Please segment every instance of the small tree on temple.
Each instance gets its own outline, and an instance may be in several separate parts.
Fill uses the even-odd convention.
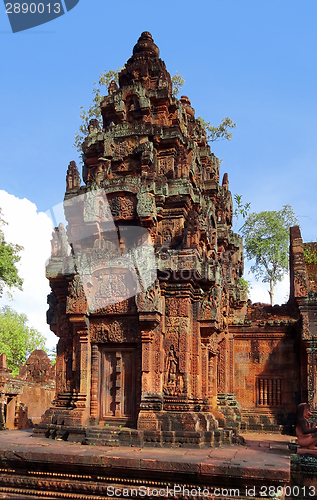
[[[77,151],[81,152],[82,143],[88,134],[89,123],[91,119],[97,119],[99,122],[100,128],[102,128],[100,104],[112,81],[118,83],[119,79],[119,72],[123,69],[119,67],[117,71],[113,70],[101,73],[98,82],[98,87],[96,82],[94,82],[93,92],[93,99],[87,111],[84,110],[83,106],[80,107],[80,117],[82,122],[79,128],[75,135],[75,140],[73,146],[77,148]],[[179,94],[181,88],[185,83],[183,76],[176,72],[176,74],[171,77],[173,89],[173,95],[175,96]]]
[[[206,130],[207,140],[209,142],[214,142],[222,140],[232,140],[232,135],[229,129],[236,129],[236,124],[228,117],[223,119],[218,127],[213,126],[208,122],[199,117],[198,118]]]
[[[97,86],[97,82],[94,82],[93,92],[93,99],[87,111],[84,110],[83,106],[80,107],[80,117],[82,121],[79,127],[79,131],[76,132],[73,146],[80,152],[82,151],[82,145],[85,138],[88,134],[89,123],[91,119],[97,119],[102,129],[100,104],[104,95],[108,90],[110,83],[114,80],[117,84],[119,80],[119,72],[123,69],[119,67],[117,71],[113,70],[101,73],[98,82],[99,86]],[[237,125],[228,117],[224,118],[218,127],[213,126],[200,117],[197,117],[205,128],[208,142],[215,142],[221,140],[232,140],[232,135],[229,129],[234,129]],[[184,77],[177,72],[171,77],[172,83],[172,91],[174,96],[178,95],[185,82]]]
[[[255,273],[255,277],[258,281],[262,277],[262,282],[269,283],[270,288],[269,293],[271,306],[274,302],[274,293],[277,282],[282,280],[284,274],[288,271],[289,261],[289,227],[299,224],[291,206],[286,204],[280,211],[266,211],[258,213],[250,213],[241,229],[244,239],[244,246],[247,258],[250,260],[255,259],[255,263],[251,268],[251,272]]]

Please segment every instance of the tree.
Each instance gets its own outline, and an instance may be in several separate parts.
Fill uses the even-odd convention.
[[[121,70],[120,66],[117,71],[113,70],[106,72],[101,73],[98,81],[99,87],[95,81],[93,87],[92,93],[94,97],[87,111],[84,110],[83,106],[80,107],[80,118],[82,121],[79,127],[79,131],[76,132],[75,136],[75,140],[73,146],[77,148],[77,151],[81,152],[82,144],[85,138],[88,134],[89,121],[93,118],[98,120],[102,129],[101,117],[101,113],[100,104],[104,96],[103,92],[107,91],[110,84],[114,79],[118,84],[118,75]]]
[[[290,204],[285,206],[279,211],[266,211],[258,213],[250,213],[241,229],[244,239],[244,246],[248,260],[255,259],[255,263],[251,268],[251,272],[254,272],[257,280],[263,277],[262,282],[269,283],[270,288],[269,293],[271,305],[273,305],[275,288],[278,281],[281,281],[284,275],[288,271],[289,261],[289,227],[299,224]]]
[[[178,95],[180,91],[180,88],[184,85],[185,81],[182,75],[180,75],[177,71],[174,76],[171,77],[172,83],[172,92],[174,96]]]
[[[207,122],[200,117],[198,118],[206,130],[207,138],[207,142],[214,142],[222,140],[232,140],[232,135],[229,131],[229,129],[236,129],[236,124],[228,117],[223,119],[218,127],[211,126],[210,122]]]
[[[1,226],[7,224],[2,218],[2,213],[0,208],[0,298],[2,295],[3,289],[6,285],[10,290],[13,286],[21,290],[22,286],[23,280],[19,277],[18,272],[16,265],[19,261],[21,257],[17,254],[24,248],[22,246],[16,245],[11,244],[6,242],[3,231],[1,230]]]
[[[242,216],[244,220],[247,217],[250,210],[250,202],[243,204],[242,201],[242,195],[234,194],[234,206],[233,217],[235,220],[235,222],[233,230],[235,230],[239,219]]]
[[[5,353],[7,358],[7,367],[11,370],[13,375],[18,374],[20,366],[25,363],[26,359],[34,349],[41,349],[45,350],[45,337],[35,329],[27,326],[28,320],[26,314],[20,314],[10,308],[10,307],[6,306],[0,309],[0,353]]]

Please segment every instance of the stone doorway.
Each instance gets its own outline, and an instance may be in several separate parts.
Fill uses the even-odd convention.
[[[104,348],[101,352],[101,369],[100,392],[100,421],[114,425],[136,426],[137,411],[136,390],[136,349],[132,348],[113,348]]]

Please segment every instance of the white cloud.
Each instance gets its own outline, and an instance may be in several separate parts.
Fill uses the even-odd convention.
[[[246,264],[244,278],[251,283],[250,297],[253,303],[259,302],[266,303],[270,303],[270,299],[268,291],[269,289],[269,283],[262,283],[262,281],[257,281],[253,275],[248,273],[249,267],[250,269],[250,264]],[[288,272],[283,278],[276,286],[274,294],[274,304],[283,304],[287,302],[289,298],[290,285],[289,276]]]
[[[25,248],[20,253],[21,259],[17,266],[19,270],[20,277],[24,280],[22,291],[12,289],[13,300],[8,300],[4,293],[0,301],[0,306],[8,305],[17,312],[26,314],[29,321],[29,326],[38,329],[47,339],[47,345],[49,349],[55,346],[58,339],[50,330],[46,323],[47,295],[50,291],[49,283],[45,276],[45,263],[50,255],[50,243],[52,231],[52,223],[48,216],[42,212],[38,213],[36,205],[25,198],[20,199],[0,189],[0,205],[3,214],[3,218],[8,224],[2,227],[7,242],[21,245]]]

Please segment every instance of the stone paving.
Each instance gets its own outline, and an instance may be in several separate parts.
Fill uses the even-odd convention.
[[[54,440],[36,438],[32,436],[32,431],[28,430],[4,431],[0,433],[0,459],[6,459],[16,457],[22,460],[28,460],[34,463],[38,461],[50,463],[58,461],[60,463],[87,463],[105,466],[111,464],[111,467],[152,471],[152,472],[175,471],[188,472],[188,479],[198,473],[203,477],[220,476],[243,479],[251,485],[253,480],[262,481],[269,485],[270,480],[277,480],[286,483],[290,481],[290,454],[287,447],[288,442],[294,438],[285,435],[248,433],[244,435],[246,445],[230,445],[217,448],[191,449],[179,448],[170,449],[162,448],[114,447],[97,446]]]

